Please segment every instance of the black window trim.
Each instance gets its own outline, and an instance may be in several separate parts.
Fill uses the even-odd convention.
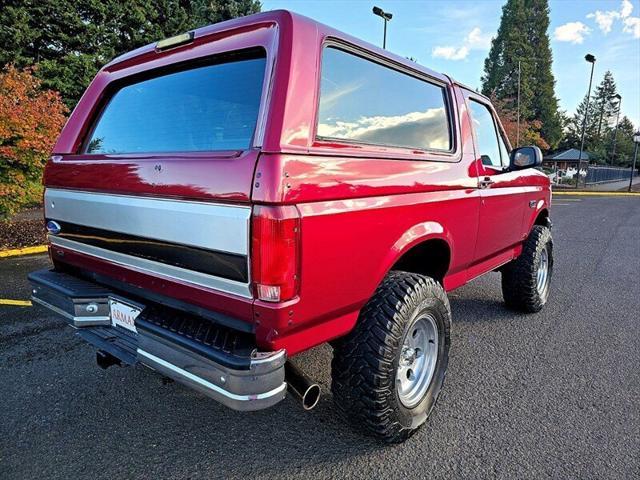
[[[182,154],[191,155],[213,154],[235,151],[226,149],[189,151],[143,152],[93,153],[87,152],[87,148],[97,127],[107,107],[118,92],[125,87],[163,76],[209,66],[261,58],[265,58],[265,68],[256,123],[249,143],[249,147],[243,151],[254,148],[258,133],[263,126],[259,125],[264,115],[263,110],[267,108],[268,98],[270,94],[271,71],[267,49],[261,45],[227,51],[174,63],[138,72],[109,82],[104,88],[101,93],[96,107],[86,120],[82,139],[74,155],[85,157],[109,156],[114,157],[122,156],[129,157],[136,155],[157,156]]]
[[[330,141],[348,145],[391,148],[403,150],[411,154],[418,152],[422,154],[432,154],[444,157],[450,162],[456,162],[461,160],[461,156],[456,160],[449,160],[450,157],[455,157],[458,153],[458,136],[453,115],[454,105],[449,84],[418,70],[411,69],[386,57],[378,55],[374,53],[335,37],[327,37],[321,46],[316,90],[317,98],[313,132],[313,141]],[[368,142],[332,137],[326,137],[318,135],[319,116],[320,110],[321,84],[324,52],[328,48],[333,48],[377,64],[381,66],[442,88],[444,103],[446,111],[450,142],[449,150],[440,149],[415,147],[389,144]]]
[[[502,151],[499,145],[497,145],[501,161],[501,166],[487,165],[483,165],[500,173],[508,171],[509,163],[510,143],[505,140],[505,136],[501,126],[498,122],[497,115],[490,102],[474,94],[474,92],[468,92],[473,95],[469,95],[469,101],[474,102],[481,105],[487,109],[492,119],[496,136],[496,143],[500,138],[503,142],[507,151],[507,155],[506,164],[503,163],[502,155]],[[471,124],[475,144],[478,143],[476,131]]]

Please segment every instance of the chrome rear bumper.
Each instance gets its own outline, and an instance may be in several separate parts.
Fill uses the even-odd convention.
[[[273,352],[259,352],[252,344],[252,335],[215,324],[211,321],[159,306],[128,299],[125,292],[116,292],[89,281],[61,272],[42,270],[28,275],[32,286],[32,300],[66,319],[82,338],[125,364],[141,363],[163,375],[186,385],[235,410],[248,411],[267,408],[281,401],[286,395],[285,371],[286,355],[284,350]],[[142,312],[135,321],[137,333],[112,325],[109,308],[109,298],[123,299],[141,308]]]

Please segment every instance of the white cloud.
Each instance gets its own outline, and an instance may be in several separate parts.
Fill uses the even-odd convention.
[[[623,29],[624,32],[632,34],[634,38],[639,39],[640,37],[640,17],[629,17],[624,20],[624,24]]]
[[[328,120],[324,123],[320,122],[318,126],[318,135],[324,137],[339,138],[386,144],[393,144],[397,142],[402,145],[413,145],[426,148],[448,149],[449,145],[449,137],[446,125],[446,113],[444,107],[420,111],[410,112],[402,115],[361,117],[353,121]]]
[[[630,16],[633,10],[633,5],[631,1],[629,0],[623,0],[621,7],[620,14],[622,18],[626,18]]]
[[[556,28],[554,32],[554,39],[563,42],[569,42],[575,44],[582,44],[585,36],[589,34],[591,30],[586,25],[581,22],[570,22]]]
[[[623,31],[627,33],[631,33],[635,38],[639,38],[638,29],[638,17],[630,17],[634,7],[632,2],[629,0],[622,0],[619,10],[602,11],[598,10],[587,15],[587,18],[591,18],[594,19],[601,31],[606,35],[611,31],[616,20],[621,20],[623,24]]]
[[[461,46],[435,46],[432,51],[432,56],[436,58],[443,58],[451,60],[464,60],[472,50],[486,50],[490,47],[491,41],[491,34],[483,34],[481,29],[479,27],[475,27],[469,32]]]
[[[491,34],[483,34],[479,27],[474,27],[469,33],[466,38],[466,45],[471,49],[489,49],[491,42]]]
[[[612,28],[615,19],[619,18],[619,12],[615,11],[609,11],[603,12],[598,10],[593,13],[589,13],[586,18],[594,18],[598,26],[602,32],[606,34],[610,32]]]
[[[451,46],[435,46],[432,52],[432,56],[436,58],[442,58],[450,60],[463,60],[468,56],[469,50],[467,47],[463,46],[458,48]]]

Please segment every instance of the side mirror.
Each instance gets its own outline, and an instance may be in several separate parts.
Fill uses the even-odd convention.
[[[521,147],[512,150],[510,156],[510,170],[516,170],[540,166],[542,163],[542,151],[536,146],[527,146]]]

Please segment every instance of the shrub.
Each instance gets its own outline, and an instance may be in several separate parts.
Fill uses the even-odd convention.
[[[0,218],[6,217],[23,207],[39,203],[41,199],[42,191],[41,181],[43,169],[47,159],[64,124],[67,110],[58,93],[50,90],[43,90],[39,80],[35,77],[33,68],[19,70],[12,65],[7,65],[0,73]]]

